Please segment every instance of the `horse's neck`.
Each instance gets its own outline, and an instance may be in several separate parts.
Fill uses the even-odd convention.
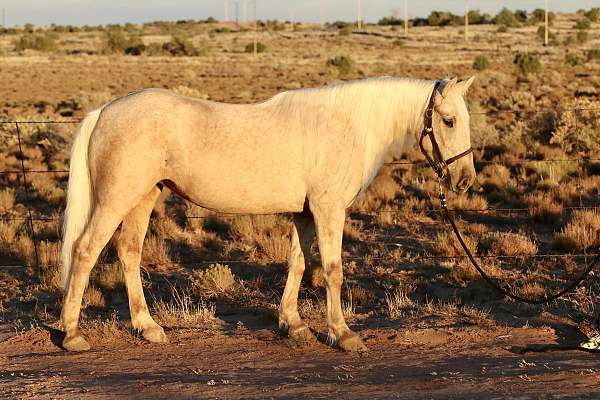
[[[363,90],[356,92],[360,97],[357,102],[357,107],[353,112],[353,118],[359,135],[364,135],[363,189],[367,186],[376,175],[383,164],[388,155],[398,156],[407,151],[415,145],[417,132],[421,130],[423,125],[423,114],[430,96],[434,83],[430,81],[402,79],[391,79],[364,86]]]

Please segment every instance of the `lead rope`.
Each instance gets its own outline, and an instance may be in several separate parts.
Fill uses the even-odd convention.
[[[526,298],[512,293],[507,290],[496,283],[481,267],[466,244],[447,204],[447,199],[442,185],[442,181],[439,179],[439,195],[440,205],[443,211],[444,216],[451,226],[460,244],[471,263],[486,282],[493,288],[502,294],[517,301],[535,305],[547,304],[561,297],[576,288],[581,282],[585,280],[588,276],[595,268],[600,260],[600,253],[588,264],[583,272],[562,290],[556,293],[535,299]],[[600,334],[587,342],[581,344],[581,346],[587,349],[600,349]],[[596,329],[600,331],[600,312],[595,320]]]

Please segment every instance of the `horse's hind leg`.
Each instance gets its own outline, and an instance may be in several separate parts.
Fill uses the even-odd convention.
[[[123,221],[120,234],[117,243],[117,251],[123,268],[129,303],[132,327],[141,331],[144,338],[150,342],[161,343],[169,342],[162,327],[156,323],[150,315],[144,295],[140,274],[141,252],[151,213],[154,205],[161,192],[158,187],[154,187],[151,192],[146,195],[142,201],[127,214]]]
[[[68,284],[61,316],[62,324],[65,330],[66,335],[63,341],[63,348],[72,351],[83,351],[89,349],[89,345],[78,330],[78,323],[83,293],[87,285],[90,273],[101,251],[114,233],[124,216],[116,212],[114,207],[96,206],[93,210],[91,217],[83,233],[74,246],[72,266],[69,275]]]
[[[290,338],[301,343],[310,342],[316,339],[306,324],[302,321],[298,312],[298,307],[297,302],[299,289],[306,263],[309,263],[310,255],[310,248],[315,235],[314,221],[310,213],[307,214],[298,214],[294,215],[294,222],[292,230],[291,247],[290,257],[288,261],[288,276],[281,303],[279,313],[279,322],[280,328],[286,330]]]

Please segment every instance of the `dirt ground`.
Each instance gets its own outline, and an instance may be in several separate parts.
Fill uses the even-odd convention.
[[[38,399],[79,398],[107,399],[121,397],[146,399],[157,398],[185,399],[192,398],[323,398],[356,399],[369,398],[468,399],[498,398],[533,399],[579,399],[600,397],[600,360],[598,355],[570,349],[582,336],[572,327],[559,325],[555,328],[500,328],[488,329],[432,324],[417,329],[398,326],[367,327],[359,331],[371,351],[360,355],[342,353],[322,343],[306,348],[293,347],[269,326],[250,322],[247,315],[230,315],[219,331],[210,333],[200,330],[176,330],[168,332],[172,343],[164,346],[129,340],[122,341],[101,337],[92,338],[93,351],[79,354],[68,354],[55,345],[60,337],[58,332],[43,326],[17,335],[6,334],[0,345],[0,384],[4,398],[34,398]],[[241,328],[234,322],[237,318],[245,319],[249,326]]]
[[[370,351],[363,354],[346,354],[328,344],[324,319],[325,289],[305,284],[300,293],[300,312],[320,341],[309,346],[299,346],[277,332],[276,310],[285,284],[289,217],[248,220],[214,216],[171,195],[155,208],[143,255],[143,285],[152,313],[168,334],[171,344],[153,346],[132,330],[120,266],[111,242],[95,270],[83,302],[82,329],[93,350],[74,354],[61,349],[62,334],[58,321],[62,304],[59,273],[60,213],[64,206],[66,174],[30,174],[33,199],[29,203],[18,174],[0,174],[0,217],[0,256],[0,274],[0,398],[20,399],[107,398],[173,399],[204,398],[298,398],[525,399],[600,398],[600,355],[577,349],[579,343],[596,332],[593,323],[600,300],[600,282],[596,274],[574,293],[548,306],[530,307],[508,301],[490,289],[464,260],[438,213],[431,171],[419,165],[384,167],[360,205],[349,213],[344,238],[344,312],[350,326],[360,334]],[[177,24],[171,31],[190,29],[189,38],[206,53],[192,57],[108,55],[101,51],[105,32],[60,33],[56,52],[15,51],[13,43],[20,33],[0,34],[0,120],[38,120],[76,118],[113,98],[144,87],[163,87],[191,96],[234,103],[262,101],[281,91],[384,75],[432,78],[479,76],[467,97],[472,117],[472,135],[479,179],[470,195],[451,197],[450,205],[465,209],[530,208],[527,213],[462,213],[460,225],[485,259],[485,268],[504,285],[516,282],[519,293],[530,297],[561,286],[584,265],[573,254],[584,253],[584,261],[598,240],[582,235],[585,246],[557,249],[555,239],[573,223],[573,207],[596,207],[600,198],[600,163],[520,166],[517,160],[600,159],[600,147],[551,141],[558,128],[599,133],[597,114],[568,114],[569,107],[600,107],[600,50],[593,59],[589,54],[600,46],[600,23],[592,24],[587,41],[573,42],[577,34],[573,27],[580,14],[559,15],[552,31],[555,43],[544,48],[533,24],[502,31],[493,25],[472,26],[470,43],[463,43],[461,27],[425,27],[412,29],[408,38],[396,28],[369,26],[367,34],[308,26],[293,32],[264,29],[258,37],[268,48],[256,58],[244,51],[254,34],[233,24]],[[0,170],[20,170],[22,157],[28,170],[66,170],[74,125],[22,125],[25,152],[19,155],[12,124],[0,127]],[[194,274],[221,260],[230,260],[233,290],[218,297],[194,291]],[[543,71],[523,76],[515,70],[516,55],[530,50],[542,59]],[[134,31],[148,43],[170,40],[171,34],[152,26]],[[34,264],[34,246],[26,220],[28,206],[33,210],[41,269],[25,268]],[[600,215],[595,211],[580,218],[591,223],[588,236],[600,230]],[[348,55],[354,64],[348,71],[331,65],[332,57]],[[489,62],[487,69],[475,70],[474,57],[483,55]],[[546,255],[559,253],[574,256],[550,263]],[[554,115],[530,114],[531,110],[553,110]],[[190,293],[183,304],[178,293]],[[494,260],[507,254],[520,258]]]

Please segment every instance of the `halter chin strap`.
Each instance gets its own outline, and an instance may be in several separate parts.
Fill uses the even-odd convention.
[[[419,144],[420,149],[425,158],[436,174],[439,180],[442,181],[449,177],[449,165],[463,157],[467,156],[473,152],[472,148],[450,158],[444,160],[438,144],[435,138],[433,127],[433,118],[436,92],[437,93],[444,82],[440,81],[437,81],[430,97],[429,102],[424,114],[424,127],[420,137]],[[423,144],[424,138],[429,136],[432,145],[433,155],[430,156],[425,149]]]

